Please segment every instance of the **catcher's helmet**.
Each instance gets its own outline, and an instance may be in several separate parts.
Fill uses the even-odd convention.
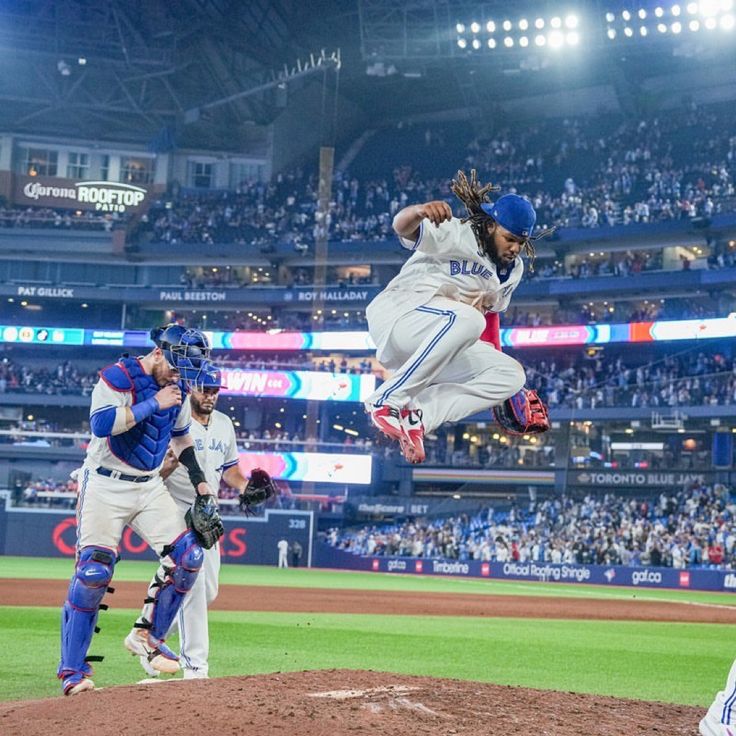
[[[170,324],[152,330],[150,336],[152,340],[163,352],[166,359],[171,366],[179,371],[182,379],[188,383],[196,382],[201,370],[208,361],[211,350],[208,340],[202,331],[192,328],[187,328],[177,324]]]
[[[203,361],[201,369],[197,378],[193,383],[194,387],[200,391],[209,388],[215,388],[219,389],[223,387],[222,372],[215,364],[210,361]]]
[[[536,213],[531,203],[525,198],[515,194],[506,194],[498,199],[495,203],[482,203],[481,208],[485,214],[491,217],[500,225],[514,235],[521,238],[528,238],[532,236],[536,221]]]

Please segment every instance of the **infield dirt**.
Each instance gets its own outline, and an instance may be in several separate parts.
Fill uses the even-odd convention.
[[[462,736],[633,736],[643,735],[694,736],[702,710],[690,707],[441,679],[405,676],[379,672],[326,670],[296,673],[188,681],[176,680],[154,684],[101,689],[71,697],[0,704],[0,732],[8,736],[39,736],[73,734],[77,736],[137,735],[153,736],[176,733],[239,734],[251,735],[338,736],[346,735],[395,736],[457,735]]]

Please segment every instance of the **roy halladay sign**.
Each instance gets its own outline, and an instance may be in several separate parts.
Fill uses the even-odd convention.
[[[73,208],[96,211],[102,213],[122,213],[135,210],[143,204],[148,193],[146,189],[133,185],[103,181],[86,181],[76,182],[66,179],[29,177],[18,177],[15,190],[15,203],[23,205],[57,207],[69,209]]]

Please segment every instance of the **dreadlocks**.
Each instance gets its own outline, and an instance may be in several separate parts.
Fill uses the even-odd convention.
[[[457,178],[452,180],[451,190],[465,206],[468,215],[460,221],[470,224],[479,246],[488,254],[492,254],[492,241],[486,226],[491,218],[481,209],[481,204],[489,202],[488,192],[500,191],[500,187],[491,184],[481,185],[477,177],[477,169],[471,169],[469,181],[463,170],[458,171]],[[526,237],[522,243],[522,247],[529,260],[530,271],[534,271],[534,263],[536,256],[535,244],[537,240],[546,237],[554,232],[555,227],[543,229],[535,236]]]

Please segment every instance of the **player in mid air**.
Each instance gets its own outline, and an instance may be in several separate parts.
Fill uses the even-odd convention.
[[[126,648],[145,658],[158,671],[173,672],[179,668],[177,656],[163,643],[187,591],[193,587],[203,560],[203,549],[212,546],[223,533],[217,505],[196,456],[189,428],[191,419],[188,386],[208,364],[209,346],[203,332],[169,324],[150,333],[156,347],[140,359],[123,356],[118,362],[103,369],[92,393],[90,423],[93,434],[79,478],[80,489],[77,507],[77,547],[76,564],[62,612],[61,631],[61,660],[57,673],[66,696],[94,689],[89,662],[101,658],[87,655],[103,599],[113,575],[118,546],[125,524],[130,525],[160,556],[160,565],[146,599],[146,612],[126,640]],[[196,496],[188,528],[158,473],[170,443],[184,468]]]
[[[393,226],[403,246],[413,252],[401,271],[371,303],[366,312],[371,336],[377,346],[377,360],[394,373],[367,399],[366,408],[374,425],[388,437],[399,441],[406,460],[416,463],[424,461],[423,436],[446,422],[457,421],[493,406],[497,421],[514,433],[541,432],[549,428],[546,409],[534,391],[525,389],[525,371],[519,362],[500,351],[498,314],[508,307],[512,294],[522,279],[524,268],[521,252],[534,259],[534,241],[548,232],[533,236],[537,216],[529,200],[511,193],[491,203],[486,197],[493,187],[480,185],[473,170],[469,181],[462,171],[452,183],[452,190],[467,209],[468,217],[462,220],[453,217],[450,206],[442,200],[403,208],[394,218]]]
[[[251,505],[265,500],[277,490],[266,472],[257,468],[252,471],[250,481],[243,475],[238,465],[239,457],[234,426],[229,416],[215,409],[222,383],[222,372],[211,363],[202,370],[192,386],[190,397],[192,422],[190,430],[197,459],[211,489],[219,489],[221,479],[229,486],[240,491],[241,504]],[[204,551],[203,565],[195,583],[185,598],[173,626],[179,630],[180,658],[184,679],[207,678],[209,669],[208,607],[217,597],[220,566],[220,544]],[[187,512],[193,504],[195,492],[190,483],[187,470],[178,460],[172,447],[167,454],[160,472],[168,490],[175,502],[183,524]],[[147,656],[140,656],[140,663],[149,676],[158,678],[159,670],[153,667]]]

